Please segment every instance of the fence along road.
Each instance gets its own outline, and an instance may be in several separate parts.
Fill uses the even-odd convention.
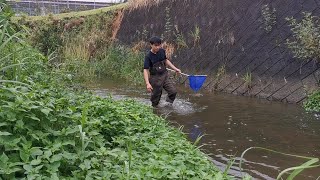
[[[86,10],[95,9],[103,7],[105,7],[116,4],[126,2],[126,0],[18,0],[20,1],[14,0],[7,0],[8,4],[10,5],[17,15],[23,14],[32,15],[45,15],[50,13],[57,14],[65,12]]]

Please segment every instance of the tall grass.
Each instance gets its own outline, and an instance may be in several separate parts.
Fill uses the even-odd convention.
[[[62,52],[66,61],[77,61],[88,62],[90,58],[90,53],[88,47],[84,41],[85,40],[81,40],[79,41],[75,41],[67,42],[64,46],[62,50]]]
[[[136,84],[137,85],[142,83],[143,81],[143,74],[142,74],[144,58],[144,54],[140,52],[135,52],[131,50],[131,49],[121,45],[114,44],[108,48],[103,57],[103,59],[99,60],[102,62],[97,62],[97,73],[100,75],[105,75],[110,76],[117,79],[122,79],[132,83],[132,85]]]
[[[4,10],[9,12],[1,14],[0,19],[0,79],[2,83],[14,83],[22,85],[26,85],[27,80],[26,78],[35,71],[40,68],[42,63],[46,60],[41,54],[36,51],[23,41],[24,33],[17,31],[15,26],[11,23],[10,18],[13,15],[4,3]]]
[[[75,39],[67,41],[61,50],[62,54],[63,61],[60,67],[62,69],[66,71],[67,72],[71,73],[79,79],[79,80],[84,81],[88,81],[92,79],[92,77],[95,77],[96,73],[95,64],[92,62],[90,62],[91,57],[89,48],[87,43],[84,38],[75,38]]]
[[[153,5],[157,5],[161,2],[165,0],[129,0],[128,2],[128,6],[126,6],[130,9],[135,9],[143,7],[149,7]]]
[[[52,54],[56,57],[50,62],[55,66],[81,80],[89,80],[94,78],[97,71],[101,69],[99,64],[105,56],[105,52],[107,48],[111,43],[112,31],[111,27],[116,14],[116,9],[112,9],[112,10],[105,12],[84,17],[78,18],[77,17],[60,19],[59,15],[50,16],[44,19],[43,18],[32,21],[28,18],[19,20],[19,24],[23,25],[30,28],[28,39],[30,43],[46,55]]]
[[[127,7],[127,3],[123,3],[121,4],[115,5],[101,8],[95,9],[90,10],[73,12],[67,13],[56,14],[53,16],[57,19],[74,18],[75,18],[95,15],[112,11],[116,11],[123,8]],[[45,20],[51,15],[47,15],[45,16],[31,16],[26,19],[29,21],[34,21]],[[12,19],[16,22],[22,19],[22,17],[13,17]]]
[[[149,7],[154,5],[158,5],[163,2],[167,0],[128,0],[127,7],[128,8],[132,10],[135,9],[145,7]],[[181,0],[180,2],[186,3],[189,0]],[[173,1],[177,1],[175,0],[170,0]]]
[[[307,169],[320,167],[319,160],[319,158],[310,157],[302,156],[295,155],[281,152],[265,148],[261,147],[251,147],[247,149],[242,153],[239,165],[241,171],[243,169],[241,168],[244,155],[250,150],[256,149],[257,150],[261,150],[269,152],[283,155],[306,160],[306,162],[300,165],[299,165],[285,169],[286,170],[281,171],[277,177],[277,180],[279,179],[283,179],[283,175],[287,175],[287,180],[292,180],[302,172]]]

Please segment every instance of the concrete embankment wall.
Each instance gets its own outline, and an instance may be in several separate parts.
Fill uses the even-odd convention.
[[[203,88],[210,90],[221,91],[236,94],[265,98],[271,100],[300,103],[304,100],[309,93],[319,88],[320,68],[318,61],[305,61],[294,58],[292,53],[285,43],[292,35],[289,23],[285,18],[290,17],[301,19],[303,12],[310,12],[314,15],[320,16],[320,0],[201,0],[175,0],[173,1],[164,1],[156,5],[129,10],[125,10],[117,37],[121,43],[134,45],[141,41],[145,41],[152,35],[164,36],[168,42],[176,43],[172,57],[172,61],[185,72],[210,75]],[[196,27],[200,33],[196,33]]]

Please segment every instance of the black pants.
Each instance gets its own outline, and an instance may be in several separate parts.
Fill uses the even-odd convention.
[[[152,106],[156,106],[158,105],[161,98],[162,93],[162,89],[166,89],[164,90],[168,93],[168,97],[166,99],[167,102],[173,103],[174,99],[175,100],[177,92],[175,87],[172,81],[169,77],[169,76],[168,72],[166,72],[160,75],[151,75],[149,81],[153,88],[150,99],[152,103]]]

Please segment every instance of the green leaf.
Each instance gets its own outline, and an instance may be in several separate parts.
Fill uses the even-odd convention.
[[[63,141],[62,145],[68,145],[75,146],[75,141],[73,140],[66,140],[68,141]]]
[[[0,127],[8,125],[8,124],[4,122],[5,123],[0,123]]]
[[[40,148],[36,147],[33,148],[32,147],[30,151],[32,156],[38,156],[43,154],[43,152]]]
[[[56,161],[57,162],[50,163],[49,167],[48,167],[50,172],[53,173],[54,172],[58,172],[59,170],[59,168],[61,164],[60,162]]]
[[[33,168],[31,165],[25,164],[27,165],[23,165],[23,167],[27,172],[31,172]]]
[[[86,169],[90,169],[91,167],[91,161],[87,159],[84,160],[84,164],[86,168]]]
[[[31,87],[31,86],[25,83],[19,82],[19,81],[5,80],[0,80],[0,83],[10,83],[23,85],[27,87]]]
[[[0,71],[4,71],[10,68],[14,68],[12,67],[23,65],[27,63],[19,63],[17,64],[13,64],[0,68]],[[28,57],[27,56],[27,58],[28,58]]]
[[[29,160],[30,155],[28,151],[27,152],[23,150],[20,150],[20,157],[23,161],[24,162],[28,162]]]
[[[223,179],[223,176],[222,172],[218,172],[215,176],[215,179],[219,180],[217,179]]]
[[[18,120],[16,124],[16,128],[17,127],[21,129],[23,128],[24,124],[25,123],[21,120]]]
[[[28,116],[32,119],[38,121],[40,121],[40,119],[34,115],[30,115],[32,116]]]
[[[195,174],[195,172],[191,170],[187,170],[186,173],[188,175],[194,176]]]
[[[277,177],[277,179],[280,179],[282,175],[292,170],[294,170],[287,179],[287,180],[291,180],[299,174],[304,170],[308,168],[310,168],[310,166],[320,161],[319,160],[318,158],[313,158],[315,159],[312,159],[306,162],[299,166],[295,167],[288,168],[282,171]]]
[[[76,158],[76,154],[75,153],[71,153],[65,152],[63,153],[63,157],[69,160],[74,160]]]
[[[51,150],[54,152],[59,150],[62,146],[62,143],[60,142],[55,142],[53,145]]]
[[[7,136],[12,135],[12,134],[8,132],[4,132],[0,131],[0,136]]]
[[[58,161],[60,161],[62,158],[62,154],[56,154],[58,155],[53,155],[50,160],[51,163]]]
[[[44,108],[40,110],[42,111],[41,112],[45,114],[47,117],[49,114],[52,110],[48,108]]]
[[[37,173],[43,166],[44,165],[39,165],[41,166],[38,166],[34,168]]]
[[[50,178],[52,180],[59,180],[59,178],[57,174],[58,173],[53,173]]]
[[[3,162],[7,162],[9,159],[5,153],[3,153],[0,158],[0,161]]]
[[[20,162],[13,162],[15,163],[10,163],[9,166],[11,168],[15,166],[21,166],[25,164],[26,163]]]
[[[79,131],[79,128],[78,127],[70,128],[68,127],[66,131],[66,135],[73,134]]]
[[[35,166],[40,164],[42,162],[41,159],[35,159],[31,161],[30,164],[31,165]]]
[[[85,165],[84,164],[80,164],[79,167],[82,169],[80,170],[85,170]]]
[[[20,171],[22,169],[19,167],[13,167],[15,168],[10,168],[9,174],[10,174]]]
[[[45,151],[44,152],[43,158],[44,158],[48,160],[49,160],[52,155],[52,151],[50,149]]]

